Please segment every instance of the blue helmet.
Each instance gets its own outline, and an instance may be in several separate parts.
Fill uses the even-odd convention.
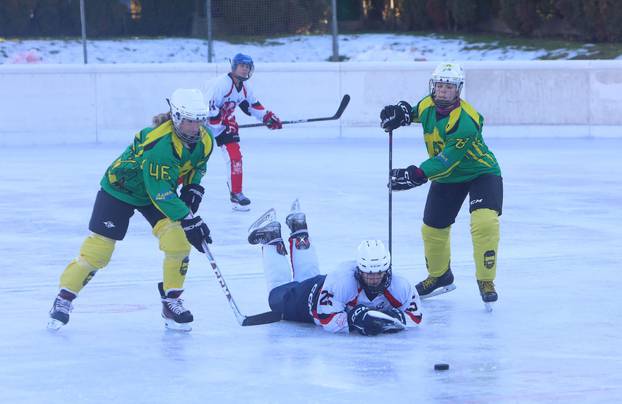
[[[249,65],[249,72],[247,77],[239,76],[236,75],[236,78],[243,81],[250,79],[254,70],[254,64],[252,58],[249,56],[241,53],[237,53],[231,61],[231,71],[234,73],[238,65]]]

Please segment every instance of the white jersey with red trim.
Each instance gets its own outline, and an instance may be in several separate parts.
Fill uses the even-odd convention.
[[[394,307],[403,311],[406,315],[407,326],[416,326],[421,323],[422,317],[420,299],[415,289],[408,280],[398,275],[393,274],[390,286],[381,294],[370,300],[355,278],[356,264],[355,260],[340,264],[337,270],[328,274],[318,295],[316,307],[312,314],[316,324],[320,325],[326,330],[332,332],[349,332],[347,317],[350,310],[358,304],[362,304],[367,307],[379,310],[383,310]]]
[[[209,103],[209,127],[215,135],[219,135],[225,127],[222,122],[234,118],[234,113],[237,106],[241,107],[245,113],[253,116],[261,122],[266,112],[265,109],[255,97],[247,82],[240,82],[236,88],[233,80],[229,74],[223,74],[207,84],[206,98]]]

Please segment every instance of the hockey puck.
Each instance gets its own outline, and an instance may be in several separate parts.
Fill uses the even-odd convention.
[[[434,365],[434,370],[441,371],[450,369],[449,368],[449,364],[443,363],[438,363]]]

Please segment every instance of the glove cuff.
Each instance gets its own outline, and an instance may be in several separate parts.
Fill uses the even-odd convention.
[[[412,108],[409,103],[405,101],[401,101],[399,102],[398,102],[397,106],[403,110],[404,114],[404,124],[401,126],[407,126],[411,124],[411,118]]]

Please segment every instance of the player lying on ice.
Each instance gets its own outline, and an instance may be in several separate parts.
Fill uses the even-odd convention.
[[[300,212],[297,199],[292,206],[292,210],[285,221],[291,231],[289,242],[290,258],[281,235],[281,227],[272,208],[249,228],[249,243],[262,245],[263,266],[269,293],[269,305],[272,310],[283,313],[283,320],[317,324],[332,333],[345,333],[356,331],[363,335],[398,332],[410,326],[417,326],[421,321],[420,301],[416,291],[405,278],[392,274],[390,255],[381,240],[365,240],[358,246],[357,261],[343,262],[337,270],[326,275],[320,275],[317,256],[309,237],[305,214]]]

